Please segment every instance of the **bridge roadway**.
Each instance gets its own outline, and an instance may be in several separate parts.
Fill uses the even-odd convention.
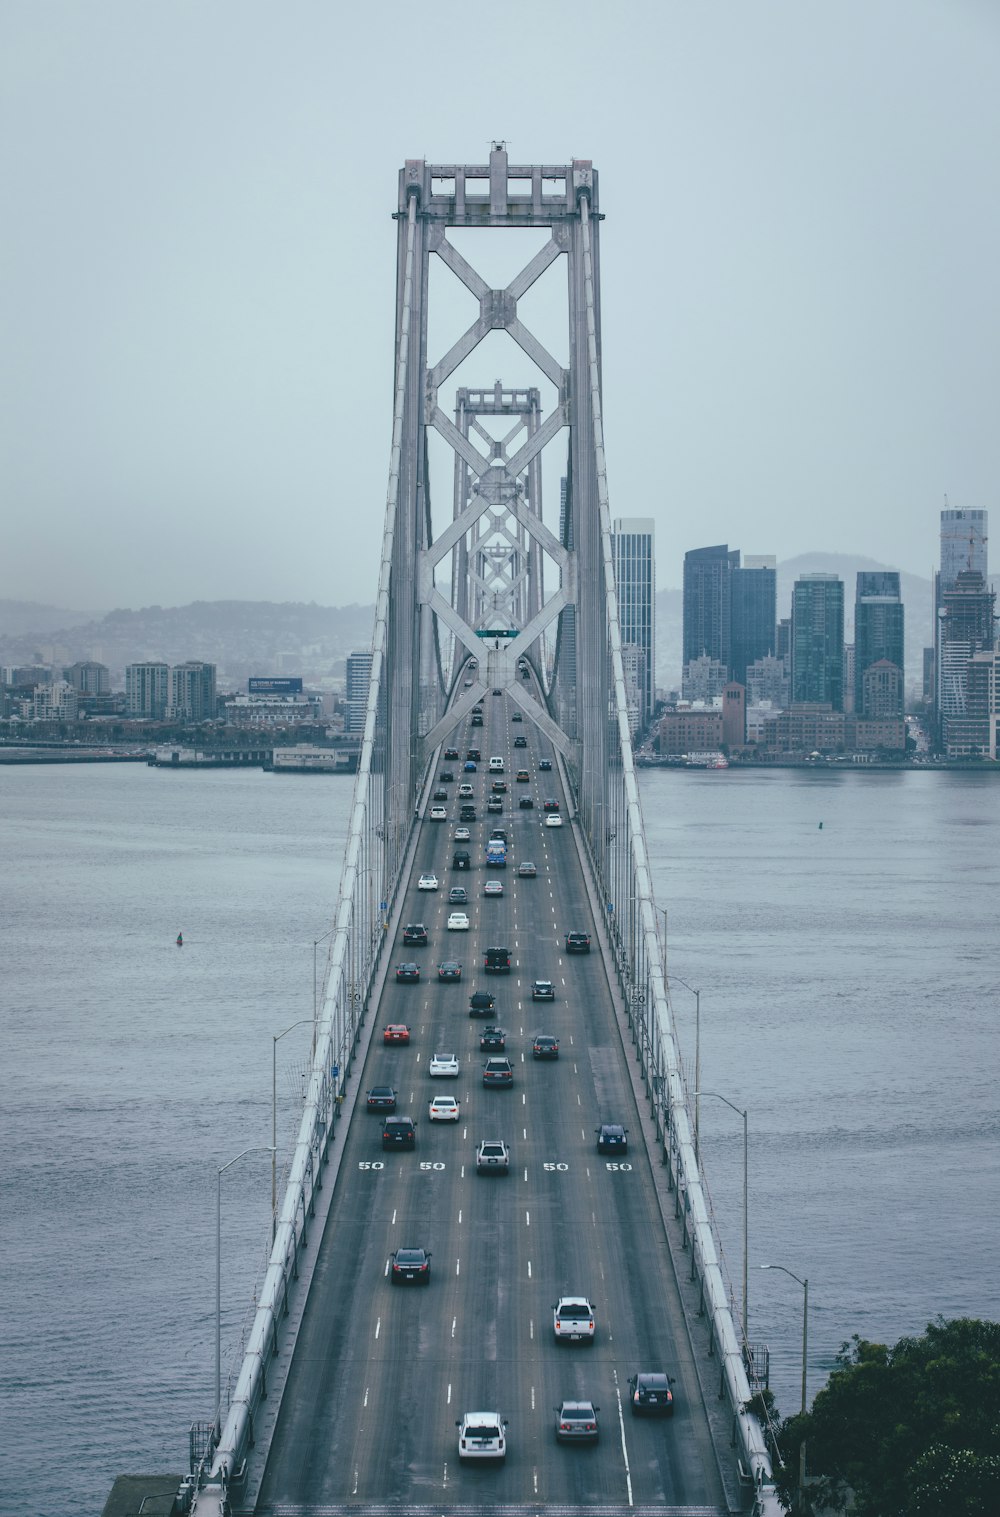
[[[728,1511],[697,1378],[601,954],[566,956],[563,937],[569,930],[594,930],[584,878],[556,771],[537,771],[547,749],[531,723],[513,724],[507,698],[486,696],[482,729],[463,721],[457,736],[447,823],[424,821],[400,922],[425,922],[430,946],[403,949],[400,928],[359,1089],[390,1083],[399,1091],[398,1111],[418,1121],[416,1151],[382,1153],[380,1117],[366,1112],[362,1095],[349,1127],[340,1172],[255,1511],[266,1514],[631,1511],[722,1513]],[[516,1081],[512,1089],[483,1089],[479,1037],[484,1023],[469,1016],[469,994],[476,987],[493,989]],[[506,1465],[459,1465],[455,1422],[467,1409],[498,1409],[509,1421]],[[630,1374],[660,1367],[676,1377],[673,1419],[632,1418],[626,1397]],[[588,1293],[597,1308],[594,1345],[555,1343],[551,1308],[566,1291]],[[592,1400],[601,1408],[598,1446],[568,1447],[554,1441],[555,1406],[563,1397]],[[390,1286],[388,1256],[398,1246],[423,1246],[433,1252],[430,1288]],[[470,824],[472,871],[453,873],[451,862],[460,780],[473,783],[478,821]],[[622,1121],[640,1140],[618,1164],[596,1153],[595,1126],[601,1121]],[[476,1175],[475,1145],[496,1136],[512,1145],[513,1171],[505,1178]],[[486,813],[489,755],[503,755],[508,789],[502,818]],[[494,821],[507,826],[512,852],[507,870],[485,869],[484,844]],[[468,888],[470,932],[447,932],[448,890],[455,883]],[[462,1103],[458,1125],[429,1123],[427,1105],[434,1094],[454,1094]],[[462,1072],[458,1081],[428,1078],[428,1058],[438,1049],[458,1052]],[[510,976],[481,973],[483,948],[510,945]],[[560,1037],[559,1060],[534,1062],[530,1039],[539,1030]],[[410,1046],[383,1046],[382,1026],[394,1020],[410,1024]],[[420,984],[396,984],[393,965],[413,958],[421,964]],[[461,983],[438,983],[435,966],[447,958],[463,962]],[[556,1003],[531,1003],[533,978],[555,981]],[[545,828],[543,800],[558,797],[567,825]],[[416,876],[427,869],[438,874],[439,891],[417,893]],[[460,772],[469,747],[483,751],[476,775]],[[503,881],[503,898],[482,895],[489,878]],[[538,877],[519,878],[516,865],[531,859]],[[531,785],[515,783],[519,767],[530,769]],[[527,790],[535,809],[517,806]],[[512,746],[523,731],[528,750]]]

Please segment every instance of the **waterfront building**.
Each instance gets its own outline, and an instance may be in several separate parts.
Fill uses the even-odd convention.
[[[760,706],[768,703],[775,709],[786,709],[790,702],[790,672],[787,658],[769,655],[754,661],[748,665],[746,674],[747,706]]]
[[[774,653],[776,634],[776,560],[774,556],[746,555],[742,565],[735,565],[731,573],[730,648],[729,666],[731,678],[746,686],[748,665]]]
[[[731,594],[733,570],[739,565],[739,550],[730,551],[727,544],[689,550],[685,555],[683,570],[683,663],[685,667],[704,656],[718,662],[729,672],[731,645]]]
[[[889,659],[885,658],[872,663],[865,671],[861,683],[861,698],[856,712],[861,719],[881,720],[896,719],[903,720],[903,672],[901,667]]]
[[[660,754],[678,756],[694,752],[713,752],[721,750],[723,739],[723,713],[721,708],[705,707],[680,707],[662,714],[657,725],[658,747]]]
[[[728,681],[728,667],[725,662],[712,658],[706,654],[687,662],[682,672],[682,699],[687,702],[710,702],[720,697]]]
[[[110,694],[110,672],[104,664],[92,661],[79,661],[63,670],[63,678],[77,691],[78,695],[91,696],[106,696]]]
[[[170,700],[170,670],[166,662],[151,662],[128,664],[125,671],[126,699],[126,712],[129,717],[142,719],[163,720]]]
[[[363,735],[365,724],[373,654],[369,651],[353,651],[346,659],[345,712],[344,730],[346,735]]]
[[[654,552],[655,522],[649,518],[619,518],[614,521],[612,545],[622,643],[636,648],[642,655],[642,668],[640,673],[638,726],[643,729],[650,719],[655,705],[654,638],[655,571]]]
[[[746,745],[746,694],[745,687],[741,682],[733,681],[726,685],[722,697],[722,743],[730,752],[741,750]]]
[[[835,712],[843,711],[844,585],[839,576],[827,572],[801,575],[793,587],[791,629],[791,692],[793,705],[829,705]]]
[[[980,570],[962,570],[953,584],[941,586],[937,620],[937,645],[936,690],[940,745],[948,757],[966,757],[970,746],[978,742],[963,723],[968,713],[968,686],[970,662],[976,654],[992,652],[995,646],[995,593],[987,585]]]
[[[901,598],[899,573],[895,571],[862,571],[857,574],[855,610],[854,675],[853,681],[854,711],[861,717],[893,715],[901,717],[903,713],[904,627],[904,608]],[[872,666],[885,660],[894,665],[900,670],[898,709],[890,713],[881,708],[878,712],[868,710],[864,705],[865,675]]]
[[[845,746],[845,715],[827,703],[802,703],[765,719],[763,726],[762,748],[776,757],[787,756],[806,757],[813,753],[834,754],[842,752]]]
[[[24,703],[22,709],[37,721],[57,721],[62,722],[75,721],[78,714],[78,692],[68,680],[56,680],[49,684],[40,684],[35,687],[30,703]]]
[[[216,716],[216,665],[197,661],[189,661],[170,668],[170,696],[166,715],[168,720],[194,722],[214,720]]]

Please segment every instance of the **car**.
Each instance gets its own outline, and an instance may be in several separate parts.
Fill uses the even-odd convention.
[[[397,1096],[396,1090],[390,1086],[374,1086],[366,1092],[366,1105],[369,1110],[393,1112],[396,1108]]]
[[[497,897],[504,895],[503,884],[499,880],[491,879],[486,882],[483,893],[487,896]]]
[[[511,722],[518,723],[523,722],[523,714],[519,711],[515,711],[512,715]],[[522,669],[522,673],[527,672]]]
[[[456,961],[443,961],[438,966],[438,980],[451,982],[460,980],[462,971],[461,964]]]
[[[477,702],[472,708],[472,715],[482,715],[483,711],[483,706],[481,702]]]
[[[452,770],[448,769],[441,772],[439,776],[439,782],[443,784],[454,783],[454,774]],[[454,756],[457,758],[457,751]]]
[[[502,1052],[506,1045],[506,1031],[501,1027],[490,1023],[483,1030],[480,1036],[480,1050],[485,1051],[493,1051]]]
[[[459,1060],[456,1054],[444,1052],[431,1055],[428,1067],[429,1076],[433,1078],[457,1078],[460,1072]]]
[[[674,1409],[672,1387],[674,1379],[663,1372],[638,1372],[628,1380],[630,1405],[633,1415],[648,1415],[672,1416]]]
[[[475,822],[477,819],[477,814],[474,805],[466,802],[460,806],[459,817],[462,822]]]
[[[385,1028],[383,1034],[384,1044],[408,1044],[410,1040],[410,1028],[405,1024],[388,1024]]]
[[[411,1118],[391,1116],[384,1120],[382,1135],[382,1149],[386,1150],[396,1147],[411,1149],[415,1148],[415,1127]]]
[[[570,931],[565,934],[565,947],[567,953],[589,953],[591,945],[590,934],[580,931]]]
[[[447,790],[439,788],[435,790],[432,796],[432,802],[438,802],[447,803],[449,798],[449,794]]]
[[[527,748],[527,738],[522,734],[518,734],[514,739],[513,746],[516,748],[523,749]]]
[[[470,839],[470,829],[466,826],[458,826],[455,830],[453,838],[454,842],[468,842]]]
[[[559,801],[550,797],[543,800],[543,810],[546,812],[558,813],[560,809],[560,805]]]
[[[404,928],[402,941],[405,946],[426,946],[428,942],[428,933],[425,925],[421,923],[409,923]]]
[[[502,814],[503,810],[503,801],[498,797],[492,796],[488,799],[486,809],[489,814]]]
[[[474,789],[471,783],[465,782],[459,785],[458,792],[459,799],[471,799],[474,795]]]
[[[457,748],[449,747],[444,750],[444,759],[447,761],[457,761],[459,757],[459,752]]]
[[[530,780],[530,776],[529,771],[525,769],[517,770],[516,779],[516,783],[528,783]]]
[[[468,931],[470,924],[468,915],[464,912],[455,911],[450,913],[447,919],[447,930],[452,931]]]
[[[413,962],[404,962],[397,965],[396,970],[396,981],[402,983],[415,983],[420,981],[420,973],[419,966]]]
[[[452,864],[452,870],[465,870],[467,871],[471,869],[471,857],[467,849],[456,848],[453,853]]]
[[[531,1001],[555,1001],[555,988],[551,981],[543,979],[537,979],[532,982]]]
[[[498,687],[492,689],[492,695],[495,697],[502,695],[502,690]]]
[[[505,766],[502,755],[492,755],[489,761],[489,769],[491,773],[503,773]]]
[[[523,861],[518,867],[518,876],[524,878],[535,878],[537,875],[537,867],[533,861]]]
[[[486,972],[499,973],[510,973],[510,952],[508,948],[495,946],[485,948],[484,959],[484,968]]]
[[[430,1253],[422,1248],[398,1248],[391,1254],[390,1280],[393,1285],[408,1284],[412,1283],[427,1286],[430,1282]]]
[[[475,1459],[484,1459],[502,1462],[506,1456],[506,1431],[508,1424],[496,1411],[471,1411],[464,1414],[461,1420],[455,1423],[459,1429],[458,1452],[460,1462]]]
[[[430,821],[447,822],[447,810],[445,806],[441,805],[433,805],[430,809]]]
[[[564,1400],[556,1410],[555,1434],[558,1441],[573,1442],[597,1442],[599,1438],[599,1427],[597,1415],[600,1409],[589,1401]]]
[[[501,1140],[483,1140],[478,1144],[476,1156],[476,1169],[478,1174],[490,1173],[495,1174],[509,1174],[510,1155],[507,1143]]]
[[[482,714],[473,714],[470,724],[472,728],[484,726],[484,720]]]
[[[475,1017],[488,1016],[493,1012],[495,1001],[493,994],[487,991],[474,991],[470,998],[470,1016]]]
[[[533,1058],[538,1060],[545,1059],[557,1059],[559,1055],[559,1040],[554,1036],[542,1034],[538,1034],[533,1038],[532,1048]]]
[[[539,762],[539,771],[548,772],[552,770],[552,761],[546,758],[542,758]]]
[[[464,763],[463,768],[464,772],[469,773],[473,773],[477,772],[477,766],[475,762],[471,760],[468,760]]]
[[[507,791],[507,784],[505,780],[496,780],[492,782],[491,790],[494,794],[505,794]]]
[[[553,1307],[553,1328],[555,1338],[559,1341],[568,1341],[593,1343],[595,1336],[595,1314],[593,1306],[587,1297],[580,1295],[565,1295]]]
[[[507,831],[505,827],[497,826],[491,830],[489,842],[502,842],[506,844],[508,839]]]
[[[432,873],[422,873],[418,880],[418,890],[423,891],[436,891],[439,887],[438,877]]]
[[[463,905],[468,903],[468,893],[465,887],[456,886],[450,888],[448,895],[448,903],[454,905]]]
[[[533,809],[534,805],[533,798],[529,795],[522,795],[519,799],[519,809]]]
[[[628,1146],[627,1137],[628,1129],[620,1124],[612,1123],[604,1123],[597,1130],[597,1152],[602,1153],[608,1153],[623,1154],[627,1152]]]
[[[481,760],[481,751],[479,748],[471,747],[467,751],[467,762],[472,762],[478,764]]]
[[[563,820],[561,816],[555,812],[545,817],[545,826],[549,828],[561,828],[563,825]]]
[[[460,1111],[459,1103],[455,1098],[448,1096],[437,1096],[429,1104],[429,1121],[454,1122],[459,1121]]]
[[[488,1059],[483,1068],[482,1082],[484,1086],[508,1088],[513,1085],[513,1071],[509,1060],[505,1057],[494,1057]]]

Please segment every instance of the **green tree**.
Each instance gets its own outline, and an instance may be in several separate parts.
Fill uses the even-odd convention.
[[[800,1442],[805,1438],[807,1455],[807,1512],[843,1505],[852,1491],[856,1517],[996,1517],[1000,1504],[997,1495],[1000,1464],[1000,1324],[972,1319],[937,1319],[920,1338],[903,1338],[892,1348],[855,1338],[843,1347],[826,1387],[816,1397],[810,1411],[782,1423],[781,1442],[785,1464],[777,1479],[779,1492],[790,1506],[795,1503]]]

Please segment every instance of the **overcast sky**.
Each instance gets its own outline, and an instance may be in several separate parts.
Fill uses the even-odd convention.
[[[678,585],[687,548],[723,541],[748,553],[852,552],[925,575],[936,561],[941,506],[995,508],[1000,470],[1000,3],[989,0],[513,0],[479,8],[446,0],[358,5],[289,0],[6,0],[0,11],[0,491],[0,596],[93,610],[227,598],[362,603],[375,597],[391,431],[397,173],[404,160],[485,163],[492,138],[507,139],[512,164],[592,159],[600,174],[605,423],[613,515],[655,517],[659,587]],[[500,366],[492,350],[463,370],[462,383],[534,383],[526,359]],[[450,510],[450,478],[435,486],[437,511]]]

